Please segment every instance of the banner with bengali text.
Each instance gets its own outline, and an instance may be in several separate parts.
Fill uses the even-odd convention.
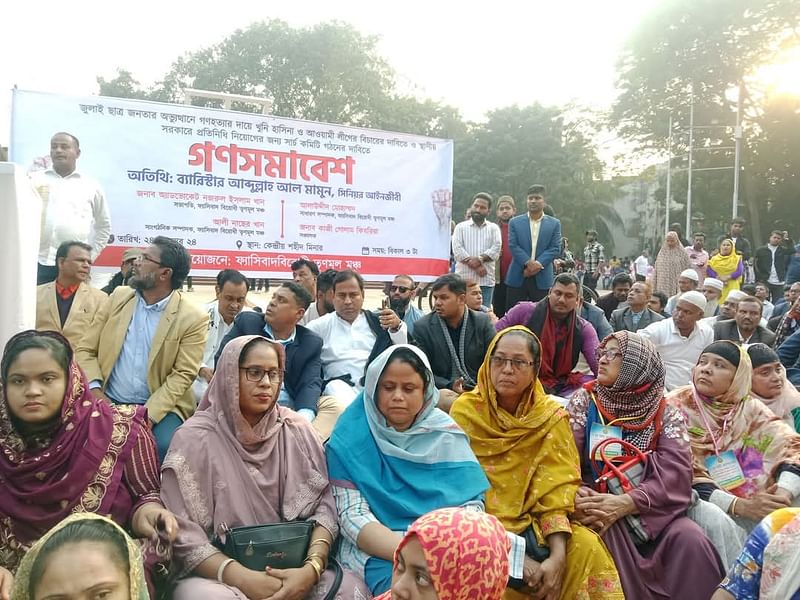
[[[125,248],[146,246],[159,234],[180,240],[193,256],[193,276],[215,276],[220,269],[235,268],[250,276],[286,278],[293,260],[303,257],[316,261],[321,270],[353,268],[370,280],[382,281],[403,272],[424,282],[448,271],[454,143],[450,140],[281,118],[274,116],[98,96],[76,97],[15,90],[13,97],[10,159],[29,170],[42,167],[48,157],[50,137],[62,130],[80,139],[78,169],[100,182],[110,206],[113,238],[94,265],[116,271]]]

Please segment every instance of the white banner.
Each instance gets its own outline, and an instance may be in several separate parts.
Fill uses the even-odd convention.
[[[27,169],[42,162],[53,134],[62,130],[79,138],[81,150],[77,168],[100,182],[110,205],[113,239],[94,264],[101,267],[118,267],[125,248],[146,246],[158,234],[179,239],[193,255],[193,275],[213,276],[223,268],[235,268],[251,276],[286,277],[294,260],[304,257],[314,260],[322,270],[352,268],[371,280],[384,280],[402,272],[424,281],[448,271],[452,187],[453,141],[288,119],[273,116],[104,97],[70,97],[27,91],[14,91],[12,114],[11,159]]]

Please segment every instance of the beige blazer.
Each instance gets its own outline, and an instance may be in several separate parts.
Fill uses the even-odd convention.
[[[153,339],[148,361],[147,381],[151,395],[146,404],[150,420],[158,424],[171,411],[184,420],[193,414],[195,407],[191,386],[199,370],[208,333],[208,315],[183,297],[181,292],[176,290],[164,311]],[[120,354],[137,301],[134,290],[126,286],[119,286],[109,297],[99,310],[91,325],[79,343],[76,352],[78,362],[85,372],[89,381],[98,380],[102,382],[104,391],[109,376]]]
[[[85,283],[81,283],[76,293],[69,313],[63,327],[61,325],[56,297],[55,281],[37,286],[36,325],[36,329],[56,331],[60,332],[67,338],[74,350],[91,323],[100,306],[107,300],[108,296],[99,289],[93,288]]]

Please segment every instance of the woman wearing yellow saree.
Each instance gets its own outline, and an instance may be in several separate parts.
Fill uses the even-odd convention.
[[[724,284],[722,292],[718,302],[721,305],[732,290],[739,290],[744,270],[742,256],[736,253],[734,244],[732,240],[726,238],[721,241],[719,248],[719,252],[709,259],[707,269],[707,276],[721,280]]]
[[[89,597],[110,600],[149,600],[139,546],[124,530],[111,520],[94,513],[76,513],[60,522],[37,541],[24,557],[19,567],[11,596],[12,600],[39,600],[43,598],[80,598]]]
[[[539,544],[544,543],[549,547],[549,557],[540,563],[526,556],[524,574],[525,587],[518,591],[508,589],[503,598],[508,600],[536,598],[576,600],[624,598],[618,574],[612,558],[598,536],[587,528],[569,521],[569,515],[574,509],[574,499],[580,484],[580,462],[566,411],[546,394],[538,378],[541,350],[539,339],[526,327],[516,326],[499,331],[490,345],[478,375],[478,386],[472,391],[461,395],[451,409],[451,416],[469,436],[471,445],[492,486],[486,496],[486,510],[498,518],[507,530],[521,536],[531,527]]]

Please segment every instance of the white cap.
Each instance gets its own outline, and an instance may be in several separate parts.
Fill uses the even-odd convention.
[[[706,307],[707,303],[705,296],[700,292],[693,290],[691,291],[685,292],[678,297],[678,302],[683,301],[689,302],[704,311]]]
[[[697,273],[694,269],[686,269],[680,273],[679,277],[683,277],[691,280],[695,282],[699,282],[699,277]]]
[[[716,289],[721,292],[725,284],[720,280],[715,278],[707,277],[704,280],[704,286],[708,286]]]
[[[727,294],[727,299],[729,299],[737,302],[744,298],[748,297],[748,294],[739,290],[732,290]]]

